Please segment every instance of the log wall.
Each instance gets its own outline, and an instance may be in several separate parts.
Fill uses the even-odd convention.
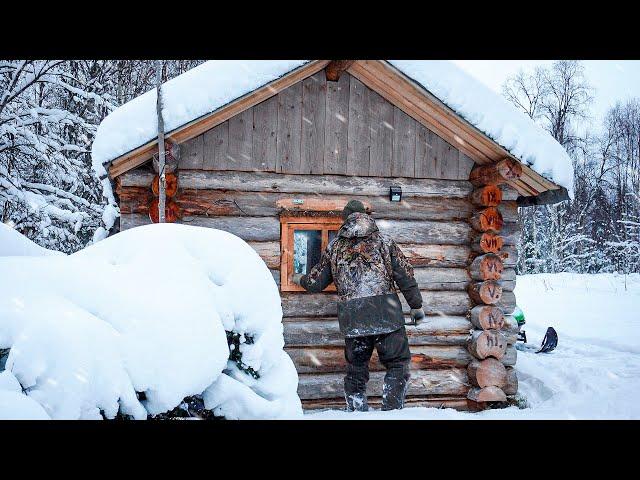
[[[481,408],[482,404],[467,399],[471,386],[466,369],[475,356],[466,346],[473,327],[470,312],[475,303],[468,292],[486,266],[473,259],[479,255],[474,246],[478,232],[472,226],[471,219],[479,209],[470,200],[474,187],[467,181],[325,175],[292,175],[263,172],[213,172],[178,169],[178,191],[172,199],[181,212],[179,223],[222,229],[235,234],[249,243],[263,259],[279,284],[281,252],[279,215],[284,212],[279,205],[294,205],[294,199],[316,205],[311,200],[340,205],[355,197],[369,205],[381,231],[395,239],[414,267],[415,276],[422,293],[428,320],[418,327],[407,326],[412,353],[412,378],[407,404],[442,405],[465,409]],[[322,408],[343,404],[342,381],[345,368],[343,348],[344,340],[338,329],[336,294],[330,293],[282,292],[284,334],[286,349],[300,373],[299,393],[306,408]],[[514,297],[516,255],[515,244],[518,238],[516,192],[508,187],[500,187],[501,202],[496,208],[503,221],[501,233],[503,245],[498,254],[502,260],[501,281],[502,294],[497,305],[509,312],[516,306]],[[149,206],[154,197],[150,188],[154,175],[151,170],[141,168],[121,175],[116,184],[120,202],[122,230],[149,223]],[[506,369],[513,368],[516,358],[515,333],[505,331],[505,350],[499,361]],[[383,370],[375,354],[371,362],[372,379],[369,390],[374,405],[379,394]],[[402,184],[404,201],[394,204],[387,199],[390,184]],[[408,316],[409,308],[402,297],[404,311]]]
[[[281,262],[281,213],[317,214],[328,205],[337,212],[350,198],[358,198],[369,207],[381,231],[394,239],[413,265],[428,319],[423,325],[407,327],[412,353],[412,376],[407,404],[481,409],[488,392],[475,391],[476,383],[500,380],[501,392],[514,392],[515,334],[508,316],[498,319],[472,309],[481,300],[491,302],[498,311],[509,314],[515,307],[516,244],[518,239],[516,191],[499,183],[502,176],[516,174],[511,164],[502,162],[498,169],[473,170],[473,160],[345,72],[337,82],[327,82],[323,70],[179,146],[176,172],[177,185],[167,200],[168,218],[177,217],[177,223],[227,230],[248,242],[260,254],[279,285]],[[342,337],[337,324],[337,296],[333,293],[282,292],[283,322],[286,349],[300,373],[299,394],[307,409],[343,405],[342,380],[345,368]],[[153,192],[154,171],[149,164],[116,177],[121,214],[120,229],[124,230],[149,223],[157,210],[157,198]],[[498,322],[502,328],[499,347],[469,343],[472,331]],[[375,354],[371,361],[370,404],[375,405],[381,393],[382,369]],[[389,202],[389,186],[402,187],[402,202]],[[469,365],[480,355],[499,355],[494,363]],[[488,252],[496,254],[485,261],[474,260]],[[410,309],[402,297],[404,313]]]

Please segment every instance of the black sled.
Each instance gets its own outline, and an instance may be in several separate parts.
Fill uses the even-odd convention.
[[[558,343],[558,337],[557,333],[553,327],[548,327],[545,335],[540,349],[536,353],[547,353],[553,351],[556,347]]]

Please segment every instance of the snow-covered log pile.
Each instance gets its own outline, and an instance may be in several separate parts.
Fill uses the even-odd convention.
[[[512,313],[514,302],[504,303],[502,281],[505,254],[502,250],[504,219],[498,208],[502,200],[501,185],[520,176],[522,172],[521,165],[507,159],[495,164],[474,167],[470,175],[470,181],[476,188],[469,197],[478,210],[470,217],[470,224],[478,234],[475,239],[473,249],[478,254],[469,265],[469,275],[472,279],[467,290],[474,306],[470,313],[470,319],[474,329],[468,341],[467,347],[474,359],[467,367],[467,373],[472,387],[467,395],[469,399],[476,402],[503,402],[507,400],[507,395],[515,395],[517,391],[517,378],[513,367],[505,367],[499,360],[505,356],[509,344],[514,344],[516,339],[514,329],[515,321],[507,314]]]
[[[33,245],[8,250],[0,258],[0,351],[5,351],[0,367],[0,418],[16,417],[66,419],[203,417],[248,418],[291,418],[303,413],[297,393],[297,375],[290,357],[283,351],[282,312],[277,287],[266,265],[249,245],[228,232],[173,224],[157,224],[125,231],[71,255],[41,255],[35,250],[23,257]],[[5,227],[0,232],[0,245],[10,236],[16,244],[16,235]]]

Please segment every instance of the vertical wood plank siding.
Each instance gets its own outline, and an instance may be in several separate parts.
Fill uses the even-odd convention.
[[[327,82],[326,104],[325,127],[324,164],[324,168],[323,173],[332,174],[346,174],[348,146],[347,139],[348,133],[349,111],[349,90],[350,76],[342,74],[338,82]]]
[[[324,72],[322,71],[306,79],[302,83],[302,121],[301,125],[302,129],[301,142],[301,163],[299,173],[308,174],[320,174],[324,173],[325,116],[326,98],[326,80]]]
[[[276,150],[276,171],[280,173],[300,173],[301,161],[302,112],[302,83],[300,82],[286,89],[278,94],[278,116]]]
[[[467,180],[474,161],[347,73],[342,74],[338,82],[327,81],[324,72],[320,72],[288,88],[269,99],[237,115],[201,135],[182,144],[181,169],[258,171],[298,174],[322,174]]]
[[[257,105],[253,109],[253,169],[263,171],[275,171],[276,165],[277,143],[277,126],[278,104],[278,97],[275,96]]]

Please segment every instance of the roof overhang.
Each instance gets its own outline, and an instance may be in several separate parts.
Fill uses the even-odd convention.
[[[557,189],[544,191],[536,196],[520,196],[516,199],[518,207],[524,207],[540,205],[545,205],[558,203],[569,199],[568,190],[564,187],[560,187]]]
[[[519,179],[510,183],[523,198],[537,196],[545,192],[560,190],[554,195],[547,195],[547,203],[563,200],[566,190],[536,172],[509,153],[506,149],[465,120],[418,83],[384,60],[358,60],[349,63],[346,71],[406,113],[467,155],[480,165],[497,162],[505,158],[511,158],[522,165],[523,173]],[[243,96],[205,115],[167,133],[165,138],[178,144],[195,137],[249,108],[273,96],[292,85],[311,76],[329,65],[331,60],[314,60]],[[152,158],[158,147],[155,139],[111,161],[107,171],[112,179],[144,163]]]

